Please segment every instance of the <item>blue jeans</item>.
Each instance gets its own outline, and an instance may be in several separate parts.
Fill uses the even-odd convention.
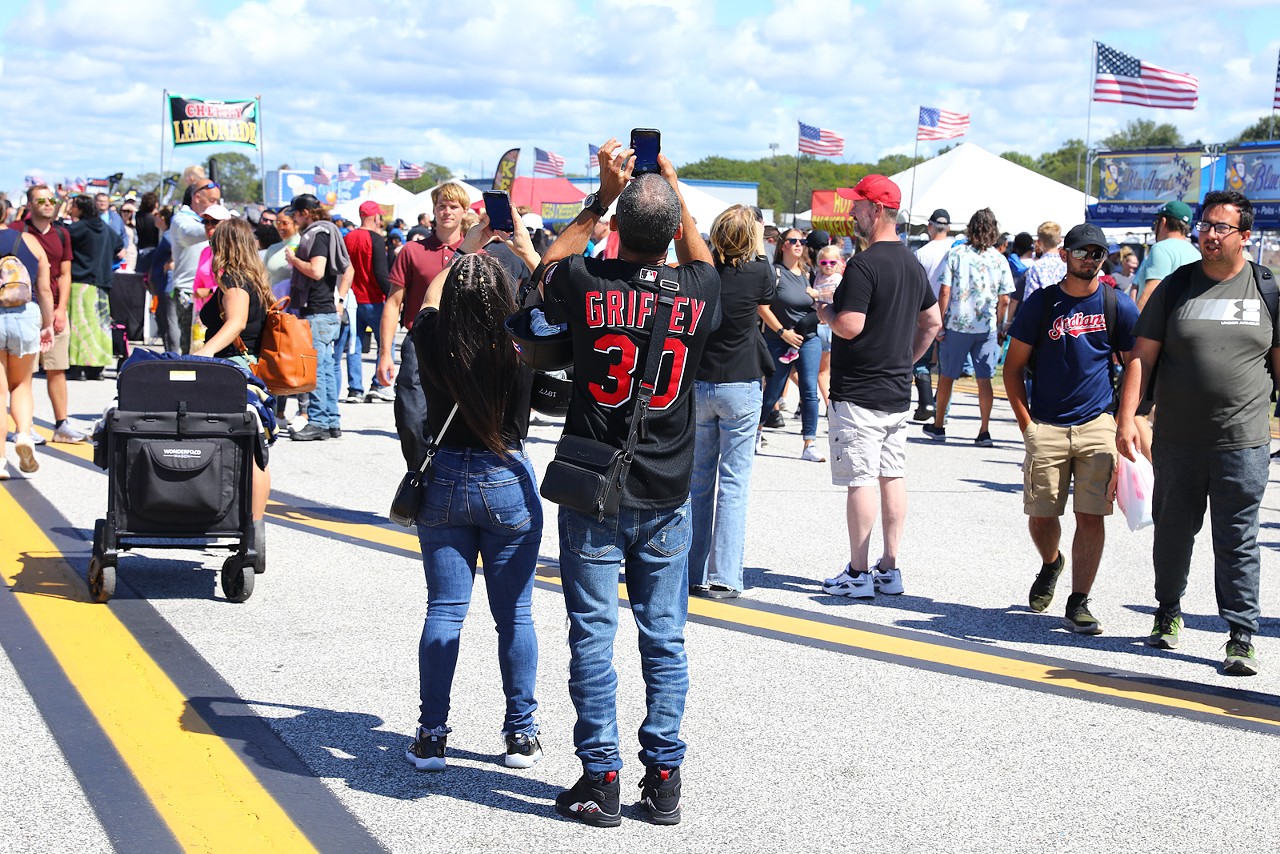
[[[1243,629],[1251,634],[1257,632],[1260,607],[1259,509],[1268,480],[1270,463],[1269,445],[1237,450],[1224,450],[1162,442],[1157,438],[1152,447],[1154,473],[1153,504],[1154,535],[1153,556],[1156,600],[1162,608],[1177,607],[1186,588],[1195,536],[1202,526],[1208,504],[1215,561],[1215,590],[1220,616],[1233,628]]]
[[[800,391],[800,406],[803,440],[815,440],[819,413],[819,399],[817,380],[821,358],[821,341],[816,335],[806,340],[799,349],[799,358],[789,365],[777,361],[790,348],[779,337],[766,335],[766,343],[775,365],[774,373],[768,378],[764,388],[762,407],[759,420],[761,424],[784,393],[791,368],[796,366]]]
[[[348,355],[348,371],[350,388],[360,391],[364,390],[362,375],[362,363],[363,353],[369,343],[371,333],[364,331],[371,328],[373,337],[377,343],[377,347],[381,347],[381,331],[380,327],[383,303],[357,303],[355,328],[358,341],[355,352]],[[381,387],[375,375],[371,381],[371,388],[376,389]]]
[[[340,324],[339,334],[333,345],[334,353],[334,372],[339,398],[342,398],[344,366],[347,374],[346,388],[363,392],[361,354],[358,348],[352,353],[347,352],[353,333],[353,326],[349,324]]]
[[[688,606],[687,563],[690,534],[690,514],[688,501],[679,507],[665,510],[621,509],[619,514],[597,522],[595,518],[561,506],[559,513],[560,569],[569,622],[570,663],[569,692],[577,713],[574,735],[576,753],[588,774],[597,775],[621,769],[616,704],[617,676],[613,666],[613,648],[618,622],[619,570],[623,570],[628,597],[639,632],[642,675],[646,686],[647,714],[639,729],[640,761],[647,767],[675,768],[682,763],[687,745],[678,737],[688,688],[688,670],[683,638]]]
[[[307,408],[309,423],[319,428],[340,427],[337,403],[339,382],[335,367],[334,346],[340,331],[339,316],[335,313],[313,314],[306,318],[310,324],[313,345],[317,353],[317,387],[308,395]]]
[[[754,446],[763,394],[760,380],[737,383],[696,382],[695,386],[696,434],[691,490],[692,540],[689,556],[690,584],[719,584],[741,591],[743,587],[743,562],[750,479],[755,456]]]
[[[514,451],[509,459],[480,449],[440,448],[434,463],[434,478],[425,492],[417,523],[427,587],[427,610],[419,647],[420,685],[420,725],[429,731],[446,725],[463,621],[468,611],[477,563],[481,558],[490,610],[497,630],[499,666],[506,705],[502,732],[535,734],[537,641],[531,617],[531,597],[544,517],[532,467],[524,451]]]

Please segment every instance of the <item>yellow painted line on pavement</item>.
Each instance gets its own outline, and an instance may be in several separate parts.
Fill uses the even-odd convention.
[[[0,574],[42,638],[184,850],[213,852],[254,851],[308,852],[316,850],[239,757],[198,715],[159,665],[145,651],[108,606],[89,602],[87,587],[9,490],[0,488]]]

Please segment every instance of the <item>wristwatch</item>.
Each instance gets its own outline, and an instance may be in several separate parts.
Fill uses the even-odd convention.
[[[583,203],[583,209],[595,213],[598,217],[602,218],[608,214],[608,208],[600,203],[597,193],[591,193],[584,198]]]

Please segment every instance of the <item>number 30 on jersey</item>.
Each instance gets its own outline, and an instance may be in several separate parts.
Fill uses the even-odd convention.
[[[589,388],[594,398],[602,407],[616,408],[628,402],[642,378],[636,375],[644,366],[637,363],[639,352],[638,344],[624,333],[609,333],[598,338],[593,345],[593,350],[610,358],[609,369],[602,383],[589,382]],[[687,349],[683,341],[669,336],[665,341],[658,376],[659,387],[655,391],[649,407],[653,410],[665,410],[678,396],[684,380]],[[661,384],[665,374],[666,382]],[[669,366],[669,372],[663,369]]]

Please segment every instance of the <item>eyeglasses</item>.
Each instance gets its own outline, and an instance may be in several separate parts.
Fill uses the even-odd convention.
[[[203,219],[202,221],[205,228],[207,229],[216,227],[219,223],[219,221],[214,219]]]
[[[56,205],[56,200],[50,196],[49,198],[37,198],[32,200],[32,205]]]
[[[1100,260],[1107,255],[1107,251],[1102,248],[1095,248],[1089,249],[1080,248],[1070,250],[1070,254],[1074,259],[1081,260],[1087,259],[1092,260]]]
[[[820,266],[838,266],[840,262],[836,260],[821,260],[818,262]]]
[[[802,238],[786,238],[784,242],[788,244],[795,245],[803,245],[806,241]]]
[[[1196,224],[1196,230],[1201,233],[1212,231],[1215,235],[1224,236],[1234,231],[1239,231],[1243,230],[1237,226],[1222,222],[1212,223],[1205,221],[1201,221]]]

